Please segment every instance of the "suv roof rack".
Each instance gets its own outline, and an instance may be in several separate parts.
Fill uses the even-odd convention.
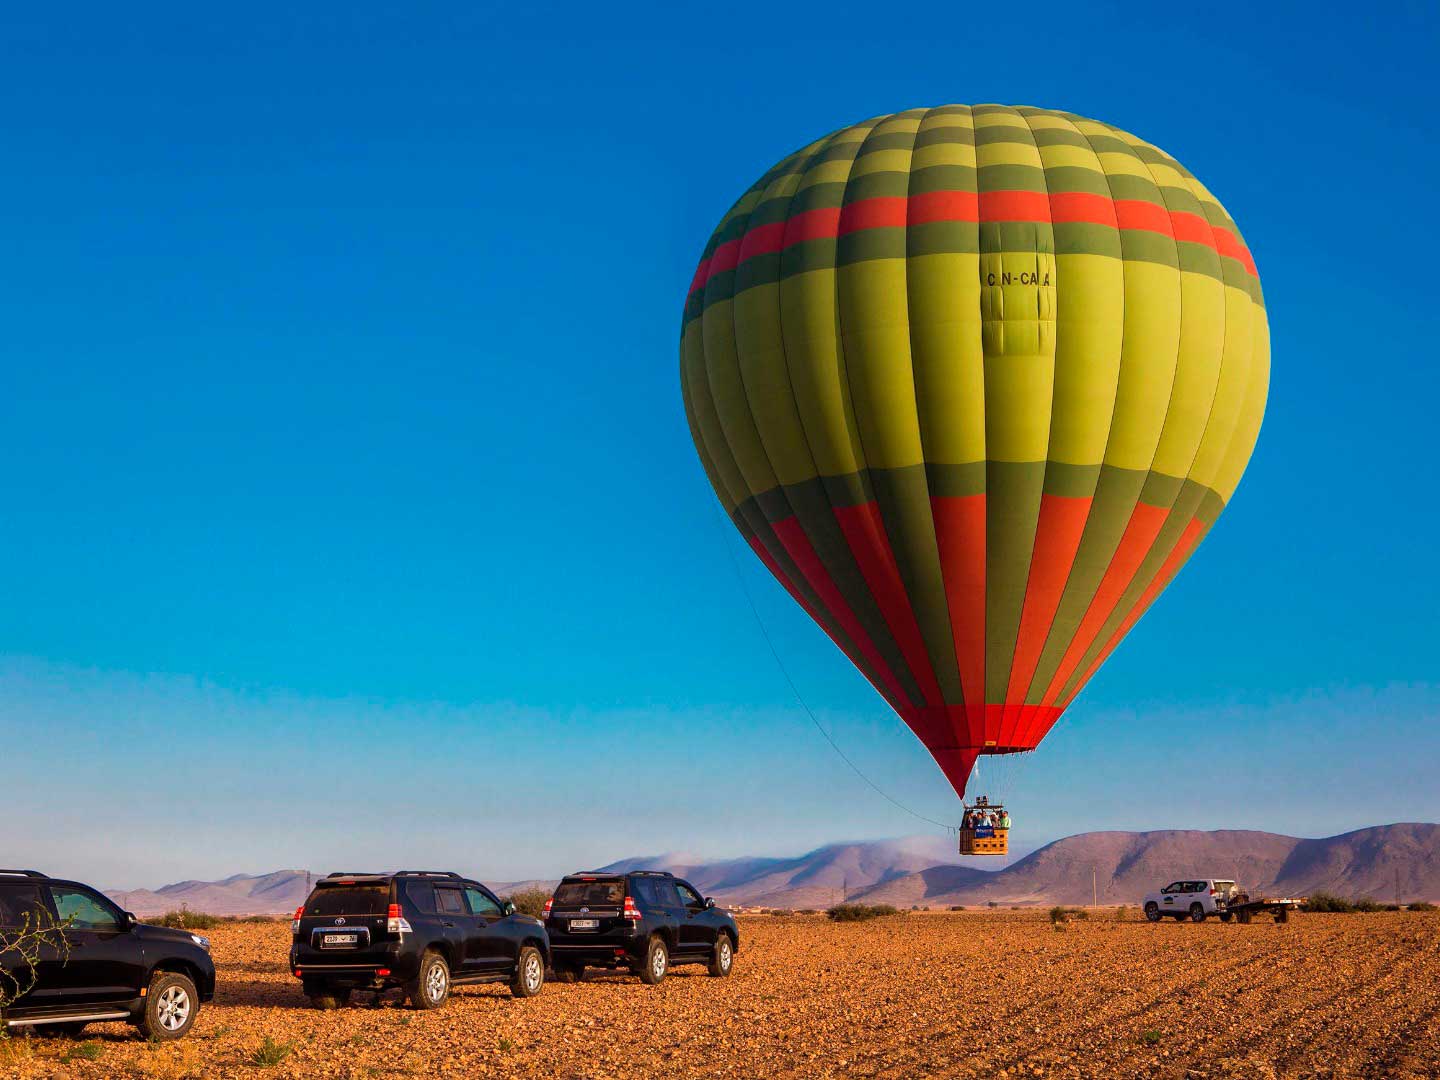
[[[387,875],[374,872],[342,872],[338,871],[327,874],[323,880],[338,878],[382,877]]]
[[[34,870],[4,869],[0,869],[0,875],[20,876],[23,877],[43,879],[49,876]]]
[[[395,872],[395,876],[438,877],[452,879],[460,879],[460,875],[454,872],[442,871],[416,870],[403,870]]]
[[[632,876],[646,876],[669,877],[674,877],[673,873],[667,871],[647,870],[636,870],[628,872]]]

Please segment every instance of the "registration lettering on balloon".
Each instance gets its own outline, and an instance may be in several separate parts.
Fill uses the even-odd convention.
[[[978,756],[1032,750],[1210,531],[1238,485],[1260,430],[1269,380],[1269,329],[1256,265],[1234,221],[1212,193],[1172,156],[1126,131],[1069,113],[1029,107],[945,105],[873,118],[826,135],[774,165],[726,213],[706,246],[685,302],[680,348],[682,394],[696,450],[725,511],[760,560],[862,672],[926,746],[961,795]]]

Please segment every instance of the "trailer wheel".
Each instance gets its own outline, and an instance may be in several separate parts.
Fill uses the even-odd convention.
[[[1289,912],[1289,907],[1283,906],[1276,910],[1274,917],[1276,923],[1281,923],[1288,922]]]
[[[1229,923],[1232,919],[1233,915],[1229,912],[1223,912],[1218,915],[1222,923]]]
[[[1237,919],[1240,924],[1247,925],[1251,923],[1252,919],[1252,914],[1248,909],[1237,913]]]
[[[1203,906],[1197,902],[1191,905],[1189,911],[1189,917],[1192,922],[1196,923],[1200,923],[1204,922],[1207,916]]]

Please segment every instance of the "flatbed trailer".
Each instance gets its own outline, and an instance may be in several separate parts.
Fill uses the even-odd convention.
[[[1227,902],[1220,916],[1223,921],[1229,922],[1231,918],[1240,923],[1249,924],[1255,914],[1266,913],[1273,915],[1275,922],[1287,922],[1290,914],[1299,910],[1307,901],[1307,897],[1260,897],[1252,898],[1242,893],[1233,901]]]

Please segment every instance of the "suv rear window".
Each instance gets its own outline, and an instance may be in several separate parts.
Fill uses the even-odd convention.
[[[625,885],[622,879],[594,881],[565,881],[560,884],[555,893],[555,904],[559,906],[621,906],[625,895]]]
[[[305,905],[305,914],[320,916],[345,915],[384,915],[388,909],[389,884],[354,884],[350,885],[322,885],[317,887]]]
[[[36,885],[3,883],[0,887],[0,927],[15,928],[28,924],[33,927],[38,916],[42,923],[52,922]]]

